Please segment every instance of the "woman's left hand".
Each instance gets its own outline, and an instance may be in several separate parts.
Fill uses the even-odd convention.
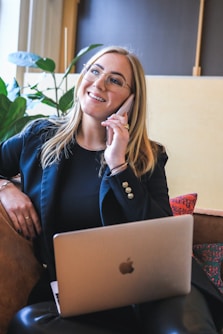
[[[116,114],[112,114],[107,120],[102,122],[102,126],[104,126],[107,128],[108,138],[110,140],[110,144],[108,141],[104,154],[105,159],[110,169],[111,169],[125,162],[125,158],[127,146],[129,141],[128,120],[127,114],[121,116]]]

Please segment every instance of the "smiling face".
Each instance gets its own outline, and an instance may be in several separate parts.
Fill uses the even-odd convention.
[[[95,81],[89,81],[87,77],[84,76],[82,81],[78,90],[78,96],[83,113],[91,116],[100,121],[104,120],[110,115],[115,112],[131,93],[130,85],[131,87],[132,77],[132,72],[130,64],[126,56],[115,53],[107,53],[100,57],[94,64],[94,68],[99,69],[101,75],[99,75],[97,71],[92,72],[93,76],[96,75]],[[110,78],[113,79],[113,75],[116,80],[120,78],[120,82],[116,81],[109,84]],[[127,85],[119,85],[123,81],[127,83]],[[111,74],[111,77],[107,76]]]

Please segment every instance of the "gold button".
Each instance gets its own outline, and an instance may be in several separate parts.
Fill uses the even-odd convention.
[[[128,199],[133,199],[134,198],[134,194],[132,193],[130,193],[127,195]]]
[[[132,189],[131,187],[127,187],[126,189],[125,187],[125,192],[127,193],[131,193]]]
[[[128,182],[126,181],[122,183],[122,186],[123,188],[127,188],[128,186]]]

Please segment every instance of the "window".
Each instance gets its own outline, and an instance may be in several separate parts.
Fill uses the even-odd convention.
[[[19,26],[20,0],[0,0],[0,59],[0,75],[6,83],[8,79],[16,76],[16,67],[12,64],[8,62],[8,54],[18,50]]]
[[[60,49],[62,12],[63,6],[63,0],[0,0],[0,43],[1,47],[0,54],[0,75],[6,82],[10,82],[15,76],[21,85],[23,81],[24,68],[16,68],[16,66],[8,62],[7,58],[9,53],[22,50],[36,53],[43,57],[48,57],[54,59],[57,65],[59,61],[59,53]]]

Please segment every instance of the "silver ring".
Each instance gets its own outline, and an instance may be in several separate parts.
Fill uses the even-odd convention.
[[[25,217],[26,221],[27,220],[31,218],[28,216]]]

